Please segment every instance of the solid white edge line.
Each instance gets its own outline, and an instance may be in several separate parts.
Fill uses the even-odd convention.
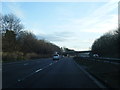
[[[94,81],[99,88],[108,88],[106,87],[101,83],[94,77],[88,73],[85,69],[81,68],[80,65],[79,65],[73,60],[77,67],[87,75],[90,79]]]

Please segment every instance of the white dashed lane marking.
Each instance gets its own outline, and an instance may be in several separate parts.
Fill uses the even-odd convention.
[[[39,69],[34,72],[38,72],[44,69]]]
[[[23,64],[26,65],[28,65],[28,63]]]
[[[48,64],[50,65],[54,64],[52,63]]]
[[[27,76],[21,79],[19,79],[16,81],[20,82],[33,75],[34,74],[35,74],[49,67],[53,64],[57,63],[59,61],[56,61],[56,62],[48,64],[48,65],[35,71]],[[27,63],[23,65],[28,65],[28,63]]]

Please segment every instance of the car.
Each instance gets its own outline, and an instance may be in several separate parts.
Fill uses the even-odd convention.
[[[59,54],[55,54],[54,56],[53,54],[53,60],[59,60],[60,58]]]
[[[99,57],[99,55],[97,54],[93,54],[93,57]]]

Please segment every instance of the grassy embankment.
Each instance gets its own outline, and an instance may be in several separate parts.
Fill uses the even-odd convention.
[[[47,58],[51,56],[49,55],[43,55],[45,54],[41,55],[43,54],[29,53],[25,54],[25,55],[21,52],[10,52],[12,53],[8,52],[3,52],[2,54],[1,52],[2,60],[3,63],[8,62],[20,61],[25,60],[37,59],[42,58]]]
[[[82,58],[74,58],[74,59],[77,63],[86,67],[85,69],[94,76],[108,86],[108,87],[113,88],[120,88],[120,65],[113,64],[111,63],[107,63],[95,61]]]

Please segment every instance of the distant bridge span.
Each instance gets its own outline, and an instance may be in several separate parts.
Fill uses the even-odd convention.
[[[63,53],[63,54],[76,55],[77,55],[81,53],[89,53],[93,51],[88,50],[90,51],[68,51]]]
[[[89,53],[93,51],[90,50],[88,51],[73,51],[76,53]]]

